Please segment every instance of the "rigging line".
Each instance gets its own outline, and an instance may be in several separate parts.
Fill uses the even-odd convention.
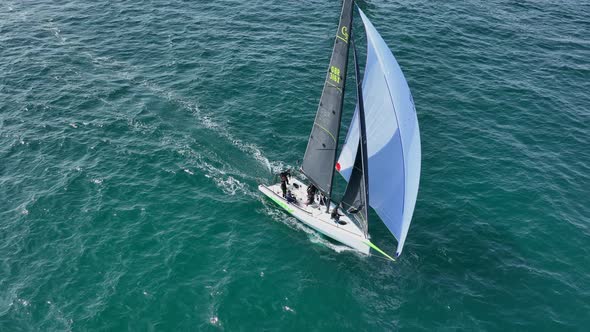
[[[368,240],[363,241],[372,248],[391,260],[391,261],[395,262],[396,260],[379,248],[374,244],[370,241]]]
[[[388,258],[373,254],[369,254],[369,257],[377,258],[383,260],[387,262],[397,262],[396,260],[392,261],[389,259]]]

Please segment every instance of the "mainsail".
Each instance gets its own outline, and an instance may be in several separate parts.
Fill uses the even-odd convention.
[[[332,192],[332,185],[341,118],[349,50],[349,35],[351,30],[352,20],[353,0],[344,0],[338,29],[327,75],[315,119],[302,164],[301,170],[315,186],[329,198]]]
[[[369,184],[369,201],[371,206],[398,240],[396,254],[400,255],[408,232],[416,201],[420,175],[421,154],[418,122],[413,99],[406,80],[394,56],[375,28],[363,12],[359,9],[367,37],[367,57],[363,82],[364,109],[366,122]],[[359,137],[359,112],[358,105],[337,165],[341,174],[350,181],[358,149]]]
[[[360,144],[357,144],[357,150],[354,164],[346,190],[341,202],[341,204],[349,214],[353,218],[363,231],[366,237],[368,234],[368,193],[367,189],[368,183],[367,165],[368,167],[367,152],[367,144],[366,129],[362,88],[362,83],[360,79],[359,67],[357,59],[357,54],[354,39],[351,39],[353,48],[355,74],[355,78],[357,89],[357,103],[359,118],[359,140]]]

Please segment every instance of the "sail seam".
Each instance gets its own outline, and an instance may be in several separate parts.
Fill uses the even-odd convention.
[[[329,134],[332,139],[336,142],[336,140],[332,133],[330,133],[327,129],[315,122],[314,123],[315,125],[319,127],[319,128],[323,130],[328,134]]]
[[[389,82],[387,77],[384,72],[383,76],[385,83],[387,86],[387,91],[394,111],[399,133],[400,131],[400,146],[402,154],[402,165],[404,177],[403,178],[403,184],[402,207],[402,225],[403,223],[403,219],[405,210],[406,180],[406,176],[407,176],[406,172],[405,153],[404,149],[400,123],[395,105],[393,96],[391,94],[391,90]],[[381,68],[385,68],[382,58],[376,51],[375,55],[380,64]],[[374,50],[378,50],[377,49],[371,41]],[[367,37],[367,42],[370,42],[371,38]],[[403,236],[400,232],[400,238]],[[369,24],[373,25],[369,21]],[[365,23],[364,20],[363,18],[363,23]]]
[[[326,83],[335,88],[341,93],[342,93],[342,89],[334,84],[328,81]]]
[[[403,225],[403,220],[405,209],[405,205],[406,183],[406,175],[405,154],[404,150],[400,124],[397,112],[394,102],[394,100],[391,94],[391,89],[388,82],[387,77],[383,75],[388,90],[388,94],[390,98],[394,111],[399,133],[400,131],[400,146],[402,154],[402,165],[404,177],[403,178],[403,185],[402,208],[402,223]],[[378,55],[379,62],[383,68],[383,65],[379,56]],[[400,239],[402,235],[400,232]]]

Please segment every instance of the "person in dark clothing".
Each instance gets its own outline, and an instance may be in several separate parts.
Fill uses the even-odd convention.
[[[335,208],[332,210],[331,217],[336,223],[339,223],[339,220],[340,216],[338,212],[338,210],[339,209]]]
[[[291,176],[290,171],[291,170],[287,170],[280,173],[280,175],[281,181],[285,181],[288,185],[289,181],[289,177]]]
[[[308,205],[313,203],[315,195],[317,191],[317,188],[312,184],[310,184],[307,189],[307,203]]]
[[[281,184],[281,188],[283,197],[286,197],[287,188],[287,184],[289,184],[288,176],[290,176],[290,172],[288,170],[280,173]]]
[[[328,206],[329,202],[328,203],[328,198],[324,195],[321,193],[319,195],[319,199],[320,205],[324,206]]]
[[[292,203],[296,202],[296,198],[292,195],[291,191],[289,190],[286,195],[286,199],[288,203]]]

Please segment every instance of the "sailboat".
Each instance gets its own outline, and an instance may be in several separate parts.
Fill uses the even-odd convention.
[[[287,193],[285,198],[280,182],[270,186],[260,185],[259,190],[300,221],[319,232],[364,254],[369,254],[372,248],[389,259],[395,259],[371,242],[368,230],[370,205],[398,241],[395,257],[402,253],[414,210],[419,186],[421,155],[419,128],[413,99],[406,80],[393,54],[366,15],[357,7],[364,26],[367,39],[367,57],[363,78],[361,82],[357,54],[352,35],[354,0],[343,0],[342,11],[329,66],[318,108],[300,170],[300,176],[288,177]],[[351,47],[353,51],[357,103],[345,142],[337,159],[337,154],[349,53]],[[336,170],[348,181],[343,197],[337,202],[333,196],[333,178]],[[319,191],[319,195],[308,195],[311,186]]]

